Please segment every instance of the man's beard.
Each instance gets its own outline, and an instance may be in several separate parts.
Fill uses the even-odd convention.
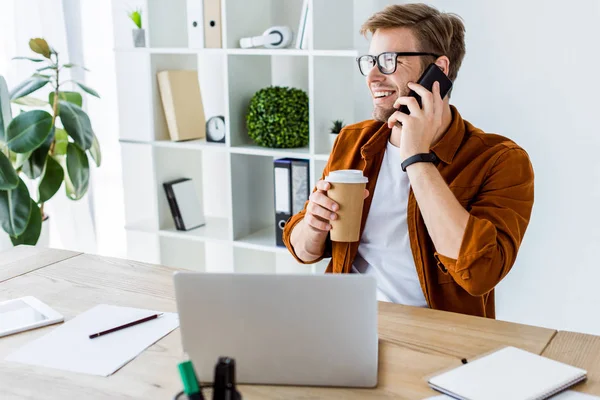
[[[388,120],[397,109],[391,107],[376,105],[374,108],[372,115],[375,120],[382,122],[387,122]],[[407,86],[398,97],[407,96],[410,91]]]

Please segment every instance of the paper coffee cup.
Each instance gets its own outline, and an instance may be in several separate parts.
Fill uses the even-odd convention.
[[[339,242],[357,242],[360,238],[360,230],[364,198],[364,192],[368,178],[364,177],[362,170],[339,170],[331,172],[325,179],[331,185],[326,195],[340,206],[336,213],[338,217],[330,222],[332,226],[330,233],[331,240]]]

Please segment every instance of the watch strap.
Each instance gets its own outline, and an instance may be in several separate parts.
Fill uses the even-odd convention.
[[[431,152],[432,153],[423,153],[417,154],[408,158],[401,163],[402,170],[405,172],[407,167],[415,163],[422,162],[427,162],[436,163],[438,159],[437,158],[435,154]]]

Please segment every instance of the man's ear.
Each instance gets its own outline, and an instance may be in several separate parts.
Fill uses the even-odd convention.
[[[447,56],[440,56],[435,62],[436,65],[441,68],[446,75],[450,74],[449,73],[449,68],[450,62]]]

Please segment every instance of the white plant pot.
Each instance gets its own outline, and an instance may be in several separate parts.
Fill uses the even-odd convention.
[[[146,47],[145,40],[145,30],[143,29],[132,29],[132,32],[134,47]]]
[[[50,234],[49,227],[49,216],[42,222],[42,226],[40,236],[36,245],[36,247],[49,247],[49,238]],[[14,247],[10,239],[10,237],[5,231],[0,229],[0,252],[8,250]]]
[[[330,148],[332,149],[336,139],[337,139],[338,135],[338,134],[333,133],[329,132],[329,135],[328,133]]]

